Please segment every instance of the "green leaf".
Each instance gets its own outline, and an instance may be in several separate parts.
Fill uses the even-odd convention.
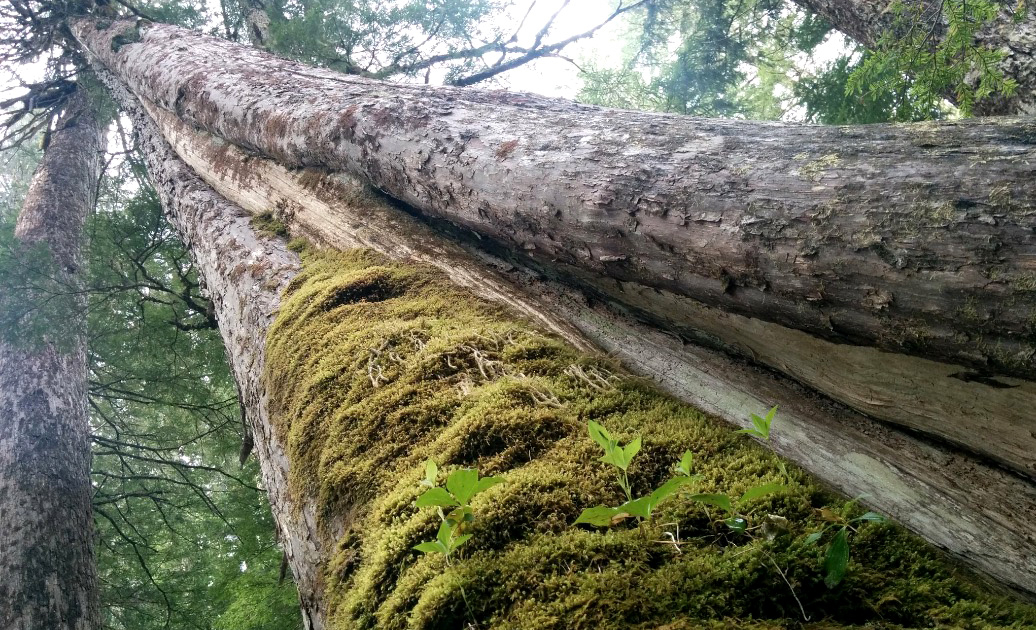
[[[623,450],[623,455],[624,463],[628,466],[632,460],[632,459],[641,449],[642,442],[640,437],[638,436],[631,441]]]
[[[431,541],[429,542],[425,542],[414,546],[413,549],[417,550],[423,553],[441,553],[445,555],[448,554],[448,550],[438,541]]]
[[[723,522],[728,526],[728,528],[737,533],[743,533],[746,531],[748,523],[746,519],[741,517],[730,517]]]
[[[680,488],[698,480],[688,476],[678,476],[672,478],[655,490],[649,496],[649,502],[652,509],[673,494],[677,492]]]
[[[466,535],[457,536],[453,541],[450,548],[450,552],[458,548],[469,540],[472,536],[472,534],[464,534]]]
[[[574,524],[587,524],[595,526],[610,526],[614,517],[618,515],[621,511],[616,508],[604,506],[596,506],[596,507],[584,509]]]
[[[448,513],[445,519],[453,528],[464,523],[470,523],[474,521],[474,514],[469,506],[460,506]]]
[[[455,499],[444,488],[438,487],[434,487],[425,491],[417,500],[416,505],[418,508],[438,506],[439,507],[451,507],[459,505]]]
[[[853,519],[851,522],[867,521],[868,522],[878,522],[880,523],[887,522],[887,518],[880,514],[873,512],[869,511],[861,516]]]
[[[760,438],[764,440],[769,440],[772,422],[778,406],[773,406],[767,413],[765,417],[761,417],[755,414],[750,414],[750,419],[754,427],[753,429],[745,429],[737,431],[737,433],[746,433]]]
[[[627,502],[616,509],[617,514],[625,513],[638,518],[646,519],[650,518],[653,506],[650,502],[650,497],[641,497]]]
[[[438,468],[436,464],[433,460],[430,459],[426,461],[425,468],[425,477],[421,483],[429,487],[435,487],[438,473]]]
[[[727,512],[732,512],[732,506],[729,496],[722,494],[695,494],[690,497],[690,500],[715,506],[720,508]]]
[[[607,451],[600,459],[601,462],[612,465],[622,470],[626,470],[628,463],[625,461],[622,449],[616,446]]]
[[[693,461],[693,454],[690,450],[686,450],[682,456],[676,467],[679,472],[686,476],[690,477]]]
[[[447,551],[450,549],[450,542],[454,528],[447,521],[443,521],[440,526],[436,537],[438,542],[442,544]]]
[[[473,496],[478,494],[494,486],[505,482],[505,478],[498,476],[493,476],[489,477],[485,477],[479,480],[476,485]]]
[[[824,532],[823,530],[818,532],[814,532],[810,534],[805,538],[804,543],[805,545],[810,546],[815,545],[819,541],[822,536]]]
[[[758,498],[784,490],[785,486],[779,483],[770,483],[750,488],[743,494],[739,500],[739,503],[749,501]]]
[[[844,578],[847,571],[849,556],[849,548],[847,536],[847,528],[843,527],[837,533],[829,546],[825,560],[824,567],[826,573],[825,580],[825,585],[830,589],[836,587]]]
[[[609,432],[600,424],[592,420],[588,421],[588,431],[591,438],[603,448],[606,452],[614,447],[615,442]]]
[[[478,480],[478,472],[474,469],[458,469],[451,473],[448,478],[446,483],[446,487],[460,505],[466,505],[475,491]]]

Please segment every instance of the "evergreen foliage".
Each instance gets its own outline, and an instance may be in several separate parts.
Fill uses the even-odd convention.
[[[870,97],[886,92],[905,93],[919,108],[931,110],[950,93],[963,116],[970,115],[975,102],[996,94],[1007,96],[1013,94],[1017,87],[1017,81],[1006,77],[997,65],[1004,57],[1004,51],[990,49],[976,43],[976,36],[1001,10],[1000,4],[990,0],[944,0],[937,15],[927,15],[924,3],[907,3],[897,0],[888,7],[895,17],[894,26],[880,38],[875,47],[875,52],[866,56],[849,78],[846,91]],[[943,37],[935,44],[932,36],[935,31],[943,31]],[[1025,11],[1023,2],[1018,10]]]

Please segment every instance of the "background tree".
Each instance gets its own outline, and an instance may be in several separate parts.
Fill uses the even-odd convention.
[[[88,422],[86,408],[86,352],[84,299],[82,292],[84,269],[84,222],[94,203],[102,150],[101,128],[85,89],[76,89],[52,108],[62,113],[47,125],[48,145],[28,188],[13,229],[0,245],[0,309],[7,324],[0,331],[0,550],[0,625],[15,630],[92,630],[99,618],[90,498]]]

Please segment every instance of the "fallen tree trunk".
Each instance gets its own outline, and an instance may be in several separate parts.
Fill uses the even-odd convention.
[[[91,502],[90,445],[86,390],[86,300],[83,292],[84,224],[93,207],[101,168],[102,132],[87,94],[80,88],[72,94],[49,137],[49,143],[31,182],[14,230],[14,264],[24,267],[27,283],[0,288],[0,310],[5,320],[18,312],[14,330],[0,330],[0,627],[11,630],[93,630],[100,627]]]
[[[120,22],[110,26],[83,19],[73,26],[80,40],[135,91],[197,126],[290,167],[315,166],[358,174],[380,189],[431,216],[447,219],[548,264],[690,296],[708,306],[802,330],[826,340],[874,347],[970,367],[980,373],[1036,378],[1034,242],[1036,207],[1030,192],[1036,123],[1004,119],[934,124],[819,127],[699,119],[593,108],[525,95],[394,85],[307,67],[251,49],[168,26]]]
[[[668,622],[736,624],[735,618],[780,619],[813,613],[832,625],[883,616],[911,626],[938,617],[951,623],[979,621],[945,608],[951,600],[985,599],[914,542],[882,527],[872,546],[862,534],[852,556],[877,568],[854,571],[855,588],[826,592],[817,573],[821,556],[796,545],[768,548],[761,538],[731,547],[706,545],[693,554],[658,557],[659,544],[631,529],[604,536],[568,527],[581,507],[609,499],[608,482],[582,432],[582,420],[598,415],[620,432],[645,432],[644,489],[666,477],[669,457],[691,443],[707,461],[704,490],[734,492],[779,476],[776,463],[694,412],[651,391],[600,357],[576,353],[528,323],[459,290],[420,266],[394,264],[367,253],[310,255],[310,267],[301,273],[284,249],[251,236],[234,209],[201,185],[162,145],[149,117],[136,116],[149,136],[149,167],[173,212],[190,245],[202,252],[200,267],[216,297],[216,306],[256,433],[256,445],[311,627],[443,627],[469,622],[518,628]],[[1025,532],[1036,501],[1030,483],[818,403],[789,386],[705,351],[683,348],[634,326],[569,300],[532,302],[456,248],[419,230],[407,239],[412,222],[348,196],[356,187],[320,170],[297,173],[222,145],[199,162],[199,170],[222,192],[264,214],[294,212],[310,234],[388,249],[408,261],[461,253],[438,264],[470,287],[515,305],[566,337],[593,330],[601,343],[685,397],[703,396],[704,406],[732,414],[738,405],[762,407],[755,391],[779,400],[787,416],[787,440],[777,437],[778,448],[795,453],[847,490],[884,488],[881,500],[938,540],[1006,582],[1031,591],[1031,540]],[[413,509],[420,459],[430,455],[451,468],[476,464],[483,473],[507,472],[512,482],[480,505],[479,538],[470,544],[471,555],[446,568],[427,558],[414,562],[409,546],[434,534],[434,516]],[[823,524],[811,508],[828,501],[813,483],[792,470],[790,496],[749,517],[761,520],[769,510],[796,523],[791,539]],[[715,522],[682,504],[671,512],[696,538],[716,535]],[[991,624],[1026,623],[1030,612],[996,601]],[[325,189],[359,208],[347,213],[323,196],[308,217],[309,191]],[[629,598],[622,576],[635,575],[646,598]],[[269,326],[283,286],[289,296],[275,329]],[[728,591],[732,574],[754,586]],[[852,593],[885,602],[877,610]],[[916,574],[934,575],[932,582],[913,584]],[[836,501],[828,507],[851,514],[851,508]],[[881,575],[881,586],[864,578]]]
[[[698,120],[596,110],[530,98],[396,87],[288,64],[245,49],[236,49],[247,72],[233,66],[223,73],[205,62],[227,43],[201,39],[179,52],[164,29],[136,53],[109,53],[103,42],[93,42],[108,60],[136,79],[143,95],[164,97],[186,117],[221,129],[234,141],[280,156],[290,164],[315,163],[362,170],[395,195],[417,197],[427,215],[444,216],[529,255],[544,270],[571,279],[686,339],[707,343],[769,367],[869,415],[943,438],[1031,477],[1036,475],[1036,433],[1029,410],[1036,404],[1036,383],[996,375],[997,370],[1027,378],[1032,372],[1034,249],[1032,200],[1027,188],[1030,122],[995,121],[984,124],[849,128],[817,128]],[[635,183],[622,173],[617,184],[657,210],[648,217],[598,207],[610,184],[593,173],[603,159],[587,148],[611,133],[626,133],[624,150],[634,154],[636,143],[685,142],[690,135],[713,147],[753,148],[733,134],[743,132],[774,141],[818,138],[840,149],[856,133],[874,143],[866,152],[855,147],[852,169],[833,156],[813,162],[792,154],[792,174],[754,172],[760,184],[739,177],[733,162],[745,153],[687,158],[688,175],[669,180],[639,163]],[[506,135],[503,126],[521,118],[561,120],[588,126],[572,136],[587,139],[571,153],[531,149],[526,141],[493,147],[486,134]],[[762,183],[773,194],[780,181],[803,193],[798,199],[784,194],[774,211],[761,211],[741,194]],[[549,158],[571,166],[572,172],[558,171],[557,184],[528,190]],[[728,184],[694,184],[705,158],[724,164],[715,177],[728,177]],[[496,110],[483,130],[470,123],[458,106]],[[333,124],[342,110],[373,134],[347,137],[352,127]],[[631,136],[646,121],[665,121],[667,135]],[[865,342],[915,355],[886,353],[853,343]],[[697,203],[696,220],[672,219]],[[756,264],[755,281],[741,278],[747,264]],[[452,106],[417,99],[418,95],[456,101]],[[810,256],[786,251],[797,244],[810,247]],[[535,195],[551,197],[553,206],[538,207]],[[162,51],[170,53],[152,67],[144,65]],[[408,162],[406,150],[422,155],[419,163]],[[693,187],[691,202],[675,193]],[[404,119],[427,125],[412,129]],[[680,164],[675,158],[653,168]],[[255,105],[242,109],[233,98]]]
[[[1036,544],[1028,533],[1030,520],[1036,516],[1036,486],[968,456],[891,429],[825,402],[782,379],[618,315],[599,303],[589,302],[576,290],[516,269],[510,263],[459,247],[376,195],[354,179],[316,169],[290,170],[268,160],[256,158],[186,125],[153,104],[147,108],[178,155],[222,195],[254,215],[285,222],[293,231],[327,247],[342,249],[371,248],[391,258],[435,266],[457,284],[515,310],[578,347],[587,348],[591,344],[610,353],[634,371],[652,379],[670,393],[729,422],[747,424],[745,409],[760,409],[779,404],[780,424],[773,447],[849,496],[866,496],[866,501],[1000,582],[1033,592],[1036,583],[1024,576],[1036,575]],[[968,404],[956,391],[941,391],[954,403]]]

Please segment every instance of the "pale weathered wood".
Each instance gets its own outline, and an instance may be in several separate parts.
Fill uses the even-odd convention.
[[[354,173],[429,216],[447,219],[552,266],[561,263],[581,270],[691,297],[709,306],[795,328],[830,341],[866,345],[1016,377],[1036,378],[1036,201],[1030,193],[1036,149],[1036,122],[1018,119],[846,127],[823,127],[696,118],[595,108],[522,94],[391,84],[308,67],[248,48],[165,25],[105,24],[83,19],[72,24],[77,38],[137,92],[193,124],[290,167],[313,166]]]
[[[618,315],[602,305],[588,304],[581,293],[479,252],[460,247],[368,191],[354,179],[313,169],[289,170],[271,161],[252,157],[212,136],[194,130],[154,105],[148,106],[177,153],[216,190],[250,213],[272,212],[299,233],[332,248],[370,247],[393,258],[436,265],[461,285],[513,307],[584,347],[589,342],[612,354],[637,373],[651,377],[667,391],[730,422],[745,425],[747,414],[778,403],[780,412],[774,447],[846,494],[864,496],[867,503],[892,516],[973,567],[1012,587],[1036,593],[1036,541],[1028,524],[1036,517],[1036,486],[963,453],[921,440],[826,402],[786,380],[712,350],[685,344],[678,338]]]
[[[84,223],[93,206],[101,166],[102,132],[85,91],[74,92],[57,122],[48,146],[32,180],[15,227],[16,246],[26,257],[20,264],[43,266],[41,275],[54,274],[55,286],[69,292],[70,312],[43,316],[54,307],[54,294],[21,286],[23,300],[35,302],[23,320],[43,317],[41,338],[10,330],[0,337],[0,628],[7,630],[94,630],[100,627],[93,533],[90,474],[90,444],[86,390],[86,299],[82,292]],[[37,245],[49,252],[49,262],[38,259]],[[60,319],[60,330],[52,327]]]

